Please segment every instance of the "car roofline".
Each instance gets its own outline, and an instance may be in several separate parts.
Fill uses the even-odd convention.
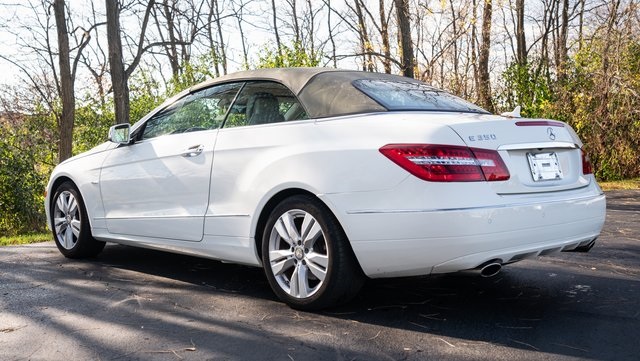
[[[190,88],[189,91],[192,92],[215,85],[229,82],[244,81],[276,81],[284,85],[297,95],[312,78],[321,73],[336,72],[348,72],[352,70],[317,67],[299,67],[295,68],[269,68],[241,71],[225,75],[205,81]]]

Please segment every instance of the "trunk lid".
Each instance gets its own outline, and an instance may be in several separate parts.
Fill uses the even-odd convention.
[[[449,125],[469,147],[497,150],[503,159],[510,173],[510,180],[491,183],[497,194],[520,194],[550,192],[581,188],[589,185],[590,179],[583,174],[582,163],[581,143],[574,131],[567,124],[553,120],[537,119],[508,118],[492,116],[474,116]]]

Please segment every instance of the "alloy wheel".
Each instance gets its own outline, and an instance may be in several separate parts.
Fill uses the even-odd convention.
[[[78,203],[74,195],[68,191],[63,191],[58,196],[55,201],[53,212],[53,219],[55,234],[59,244],[65,249],[68,250],[72,249],[76,244],[80,235],[81,225],[81,221],[79,207]]]
[[[326,278],[330,255],[328,249],[324,232],[319,222],[308,212],[298,209],[292,209],[282,214],[276,221],[271,231],[269,239],[268,257],[271,269],[277,283],[284,292],[296,299],[303,299],[313,296],[322,286]]]

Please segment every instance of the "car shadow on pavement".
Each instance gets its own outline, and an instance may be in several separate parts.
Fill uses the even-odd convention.
[[[492,278],[482,278],[477,275],[464,273],[415,278],[369,280],[357,298],[347,305],[314,313],[292,311],[302,318],[332,324],[347,321],[362,323],[382,330],[395,329],[399,331],[423,334],[439,339],[444,346],[453,348],[485,343],[492,345],[573,357],[596,359],[633,359],[640,349],[636,343],[630,344],[630,335],[635,334],[640,317],[640,297],[639,267],[616,273],[607,273],[588,266],[593,260],[585,254],[561,254],[536,261],[526,261],[505,267],[502,273]],[[218,294],[261,300],[274,301],[261,305],[267,315],[270,307],[281,310],[285,306],[280,304],[272,293],[261,269],[221,263],[214,261],[123,246],[109,245],[98,259],[92,261],[115,269],[125,269],[139,273],[184,282],[198,287],[213,298]]]

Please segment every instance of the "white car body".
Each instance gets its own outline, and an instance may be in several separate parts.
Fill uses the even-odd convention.
[[[423,275],[473,269],[492,262],[504,264],[549,253],[590,247],[601,231],[605,217],[605,197],[592,174],[583,174],[581,143],[571,128],[564,123],[461,112],[405,111],[388,111],[363,114],[352,114],[201,131],[163,136],[125,146],[107,142],[56,167],[48,186],[48,194],[53,195],[62,178],[71,180],[77,187],[86,205],[93,237],[99,240],[169,251],[254,266],[262,265],[257,237],[262,231],[261,219],[269,202],[280,195],[301,192],[314,195],[329,208],[344,230],[360,267],[370,278]],[[429,182],[414,176],[382,154],[380,148],[389,144],[440,144],[496,150],[509,170],[509,179],[504,181],[452,182]],[[555,180],[534,181],[527,153],[556,153],[562,177]],[[46,197],[47,220],[51,219],[51,203]],[[149,117],[133,126],[134,133]],[[199,147],[197,154],[189,156],[189,151]]]

